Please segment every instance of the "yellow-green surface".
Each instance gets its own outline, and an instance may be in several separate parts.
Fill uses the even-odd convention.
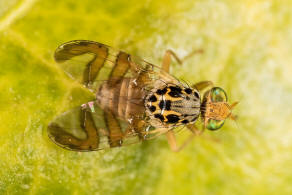
[[[17,1],[0,0],[0,194],[167,194],[292,194],[292,188],[292,78],[292,2],[283,0],[224,0],[154,1],[120,0],[116,1],[86,0],[79,1],[71,0],[29,0]],[[88,39],[104,43],[140,56],[153,63],[160,64],[164,51],[170,48],[182,56],[195,49],[203,49],[204,53],[191,58],[182,66],[175,65],[172,70],[175,76],[193,83],[203,80],[210,80],[227,91],[231,101],[239,100],[240,104],[234,111],[240,116],[237,122],[228,121],[220,131],[207,133],[203,136],[197,138],[179,154],[171,152],[164,137],[142,144],[100,152],[80,153],[63,150],[52,143],[47,137],[46,126],[55,116],[70,107],[78,105],[89,99],[88,93],[77,83],[68,78],[58,67],[53,60],[53,52],[59,44],[74,39]],[[180,142],[188,134],[184,132],[178,135]]]

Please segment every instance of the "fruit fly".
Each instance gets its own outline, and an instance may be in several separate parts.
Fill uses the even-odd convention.
[[[211,130],[219,129],[227,118],[236,119],[231,110],[237,103],[227,104],[227,96],[224,90],[218,87],[212,87],[212,81],[203,81],[191,86],[182,83],[168,72],[172,56],[180,63],[182,62],[173,51],[167,49],[161,68],[149,63],[140,58],[97,42],[82,40],[76,40],[62,44],[55,52],[55,60],[70,77],[77,80],[92,92],[96,98],[92,101],[85,103],[62,114],[54,119],[48,126],[48,134],[52,141],[63,148],[76,151],[92,151],[123,146],[155,138],[162,134],[166,135],[170,146],[173,151],[180,151],[196,135],[201,134],[205,128]],[[192,132],[191,136],[179,147],[176,141],[174,128],[184,126]],[[199,130],[194,123],[200,118],[203,122],[203,129]],[[201,91],[209,88],[206,92],[201,98]],[[199,50],[192,53],[202,52]]]

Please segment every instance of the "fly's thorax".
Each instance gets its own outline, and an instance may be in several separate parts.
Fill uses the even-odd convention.
[[[165,84],[162,86],[154,89],[146,96],[145,101],[146,113],[150,120],[151,125],[158,127],[167,127],[176,126],[184,124],[194,123],[198,117],[200,113],[200,97],[199,92],[195,89],[190,88],[173,84]]]

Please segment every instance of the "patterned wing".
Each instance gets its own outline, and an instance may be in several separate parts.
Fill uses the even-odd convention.
[[[68,75],[77,80],[88,88],[96,91],[101,81],[108,80],[113,77],[116,84],[122,77],[135,77],[139,74],[147,74],[148,80],[147,81],[152,83],[156,80],[161,79],[166,82],[170,82],[174,83],[179,81],[167,73],[162,71],[159,67],[147,62],[140,58],[126,53],[103,44],[96,42],[85,40],[76,40],[65,43],[58,47],[55,53],[55,60],[65,71]]]
[[[128,77],[135,80],[137,77],[137,83],[140,88],[146,86],[150,88],[158,81],[174,83],[178,81],[170,75],[163,71],[158,67],[139,58],[97,42],[89,41],[78,40],[71,41],[60,46],[55,53],[55,60],[69,76],[78,81],[93,91],[97,91],[101,83],[108,81],[111,87],[115,88],[115,84],[120,82],[123,78]],[[81,151],[87,151],[98,150],[111,147],[116,147],[136,143],[142,140],[153,138],[167,131],[166,129],[160,130],[152,130],[147,124],[143,124],[143,119],[139,122],[130,122],[121,120],[111,112],[106,110],[101,109],[95,101],[70,110],[60,115],[51,122],[48,127],[48,133],[50,138],[58,145],[67,149]],[[126,101],[132,101],[131,99]]]
[[[136,126],[132,125],[127,122],[118,119],[110,113],[102,110],[95,102],[90,102],[79,107],[74,108],[62,114],[54,119],[48,126],[48,134],[51,140],[61,147],[71,150],[78,151],[93,151],[108,148],[119,147],[140,142],[141,141],[151,139],[161,134],[166,132],[166,130],[161,131],[144,128],[140,132],[135,131]]]

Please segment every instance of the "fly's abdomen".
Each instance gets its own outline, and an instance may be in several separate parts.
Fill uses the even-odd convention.
[[[113,84],[113,81],[107,81],[102,84],[99,89],[96,96],[100,107],[106,111],[110,111],[111,112],[120,118],[126,120],[130,119],[134,116],[144,115],[143,114],[145,111],[144,103],[145,91],[141,87],[137,86],[135,80],[131,78],[125,78]]]

